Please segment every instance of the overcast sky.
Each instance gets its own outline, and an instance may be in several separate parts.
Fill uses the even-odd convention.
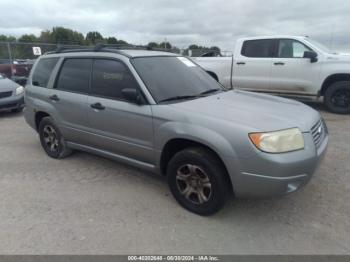
[[[105,36],[112,36],[136,44],[146,44],[151,41],[164,41],[165,38],[172,43],[181,48],[193,43],[209,46],[216,45],[225,50],[233,50],[235,39],[242,36],[270,35],[277,34],[309,35],[328,46],[332,45],[333,50],[350,52],[350,0],[296,0],[292,1],[282,0],[178,0],[173,1],[159,0],[101,0],[97,1],[87,0],[29,0],[25,1],[17,0],[0,0],[0,34],[19,36],[25,33],[33,33],[38,36],[42,30],[50,29],[54,26],[64,26],[81,32],[85,34],[89,31],[99,31]]]

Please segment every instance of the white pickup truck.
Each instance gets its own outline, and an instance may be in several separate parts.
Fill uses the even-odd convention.
[[[307,37],[285,36],[275,36],[271,37],[256,37],[239,39],[236,44],[233,57],[201,57],[193,59],[203,68],[226,87],[265,93],[302,98],[324,98],[324,102],[330,111],[336,113],[350,113],[350,55],[333,53],[321,44]]]

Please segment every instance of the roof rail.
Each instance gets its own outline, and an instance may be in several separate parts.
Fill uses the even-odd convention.
[[[62,53],[66,53],[83,52],[107,52],[120,54],[125,56],[130,57],[127,54],[121,51],[120,51],[116,48],[106,48],[104,47],[109,47],[110,45],[101,44],[97,44],[95,47],[89,46],[77,46],[61,45],[57,45],[57,46],[56,50],[48,52],[45,53],[45,55]]]
[[[145,50],[164,51],[168,51],[158,48],[153,48],[148,46],[123,44],[110,44],[98,43],[98,44],[93,47],[94,46],[88,46],[66,45],[60,45],[62,44],[57,45],[57,49],[53,51],[47,52],[45,54],[69,53],[78,52],[106,52],[115,53],[129,57],[131,57],[129,55],[122,51],[120,50]]]

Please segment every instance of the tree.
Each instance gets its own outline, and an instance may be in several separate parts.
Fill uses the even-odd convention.
[[[149,42],[147,46],[150,48],[159,48],[159,44],[155,42]]]
[[[199,46],[195,44],[193,44],[189,46],[188,49],[192,50],[199,49]]]
[[[96,31],[91,31],[93,32],[88,32],[86,36],[86,43],[92,45],[97,45],[95,44],[99,43],[103,42],[104,38],[103,37],[100,33]]]
[[[118,40],[114,37],[108,37],[106,40],[107,44],[117,44],[118,42]]]
[[[0,35],[0,41],[3,42],[15,42],[16,40],[16,38],[12,36]]]
[[[117,40],[117,44],[120,45],[129,45],[129,43],[123,40]]]
[[[215,46],[213,46],[209,48],[211,49],[209,50],[214,50],[218,52],[220,52],[221,51],[219,47]]]
[[[50,31],[43,31],[40,36],[39,39],[45,43],[64,44],[80,45],[84,44],[84,38],[83,34],[80,33],[67,28],[61,27],[55,27]]]
[[[29,43],[37,42],[38,40],[38,38],[33,34],[26,34],[22,35],[19,39],[18,37],[18,42],[22,42]]]
[[[172,45],[168,42],[161,42],[159,45],[160,48],[171,49],[172,49]]]

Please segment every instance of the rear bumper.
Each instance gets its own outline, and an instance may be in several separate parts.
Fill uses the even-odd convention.
[[[24,106],[24,96],[22,95],[18,96],[13,96],[5,98],[0,99],[0,111],[10,110],[15,109],[23,108]]]
[[[317,149],[315,146],[313,140],[310,134],[305,134],[305,140],[306,144],[304,150],[283,154],[277,154],[273,155],[260,152],[252,158],[240,160],[241,169],[234,174],[230,173],[235,196],[243,198],[250,197],[268,197],[285,195],[296,191],[301,188],[309,182],[325,155],[328,143],[328,134]]]

